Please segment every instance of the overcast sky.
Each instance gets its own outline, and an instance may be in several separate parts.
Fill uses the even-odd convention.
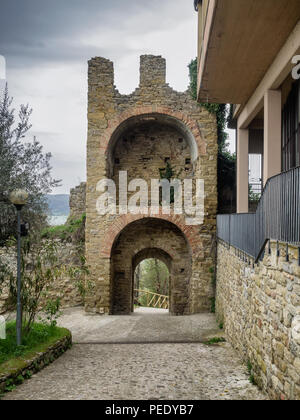
[[[52,193],[69,193],[69,189],[86,180],[86,161],[87,101],[87,61],[93,56],[102,56],[114,61],[116,86],[121,93],[130,93],[137,87],[139,78],[139,55],[144,54],[163,55],[167,60],[167,81],[175,90],[185,91],[188,84],[188,63],[197,55],[197,14],[193,11],[193,0],[14,0],[0,0],[0,54],[6,58],[7,68],[6,74],[10,95],[14,97],[14,104],[16,108],[22,103],[29,103],[33,110],[31,136],[36,135],[46,151],[50,151],[52,155],[53,177],[63,179],[62,185]]]

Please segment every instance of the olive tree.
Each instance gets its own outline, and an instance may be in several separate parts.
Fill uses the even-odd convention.
[[[51,153],[44,153],[41,144],[34,137],[30,142],[28,139],[29,132],[31,128],[30,119],[33,110],[27,105],[21,105],[17,116],[15,111],[12,106],[13,99],[9,97],[7,85],[3,95],[0,99],[0,245],[4,243],[7,238],[15,232],[15,210],[9,201],[9,195],[12,190],[19,189],[25,189],[29,194],[29,199],[28,204],[24,210],[23,214],[35,227],[39,226],[45,218],[47,209],[46,196],[60,182],[52,178],[50,162],[51,157]]]

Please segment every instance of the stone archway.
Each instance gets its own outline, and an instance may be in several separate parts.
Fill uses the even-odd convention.
[[[131,117],[123,120],[114,130],[111,135],[106,151],[106,160],[107,164],[106,171],[108,177],[114,176],[115,167],[120,165],[120,156],[125,157],[133,143],[136,147],[136,137],[140,140],[139,144],[141,151],[135,150],[136,157],[141,158],[140,154],[150,155],[152,160],[155,156],[154,151],[156,147],[155,141],[158,139],[165,141],[165,148],[159,151],[163,159],[171,159],[170,152],[174,160],[176,152],[181,154],[181,157],[190,161],[187,165],[183,158],[179,165],[187,167],[195,164],[199,155],[199,149],[201,153],[205,145],[199,134],[195,135],[186,123],[182,120],[183,116],[176,113],[176,118],[170,110],[162,112],[141,113],[141,111],[134,110]],[[141,161],[141,167],[145,166],[145,161]],[[116,159],[119,161],[116,165]],[[129,116],[126,113],[125,117]]]
[[[190,314],[190,285],[192,258],[189,245],[182,231],[175,225],[165,220],[152,218],[144,218],[126,226],[118,236],[112,248],[111,255],[111,314],[130,314],[133,309],[133,277],[134,269],[139,262],[146,258],[157,258],[163,261],[169,267],[170,275],[170,313],[176,315]]]

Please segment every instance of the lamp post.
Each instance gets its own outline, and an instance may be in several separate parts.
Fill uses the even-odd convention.
[[[22,289],[21,282],[21,211],[23,207],[26,203],[28,199],[28,193],[23,190],[15,190],[10,195],[10,201],[15,205],[17,212],[17,316],[16,320],[17,338],[17,344],[19,347],[22,343],[22,315],[21,292],[21,287]]]

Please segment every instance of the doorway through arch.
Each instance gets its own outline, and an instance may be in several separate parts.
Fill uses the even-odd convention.
[[[165,220],[146,217],[130,224],[123,229],[113,245],[111,256],[111,313],[128,315],[134,311],[134,276],[137,266],[144,261],[150,259],[155,259],[165,264],[169,273],[169,310],[172,315],[180,315],[189,314],[190,302],[190,284],[192,261],[191,253],[188,242],[180,229],[175,225]]]

